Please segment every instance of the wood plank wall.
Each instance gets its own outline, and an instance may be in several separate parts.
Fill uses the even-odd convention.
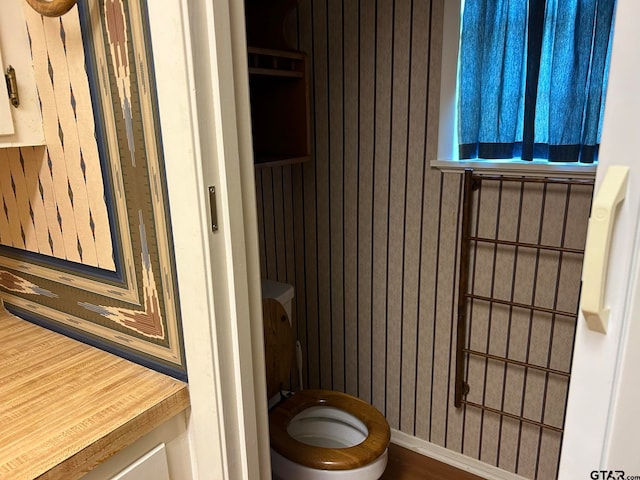
[[[303,346],[305,386],[334,389],[357,395],[382,411],[393,428],[531,478],[552,478],[556,467],[559,441],[545,450],[533,441],[521,445],[505,434],[503,442],[496,442],[495,431],[503,425],[495,415],[453,407],[455,323],[461,207],[462,175],[442,173],[427,166],[437,151],[443,1],[437,0],[302,0],[289,24],[291,41],[310,56],[313,162],[283,167],[256,169],[256,177],[262,276],[295,285],[293,326]],[[588,199],[579,207],[588,214]],[[579,286],[579,274],[568,283]],[[531,282],[518,286],[523,289],[532,288]],[[522,222],[540,217],[533,213]]]

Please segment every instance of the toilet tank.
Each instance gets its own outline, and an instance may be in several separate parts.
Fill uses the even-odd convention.
[[[292,302],[294,295],[294,288],[292,285],[267,279],[261,279],[262,287],[262,298],[270,298],[279,301],[283,306],[287,314],[290,324],[292,321]]]

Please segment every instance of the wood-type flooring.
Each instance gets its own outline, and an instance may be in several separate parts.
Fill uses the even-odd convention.
[[[387,467],[380,480],[483,480],[481,477],[465,472],[453,467],[394,444],[389,444],[389,455]]]

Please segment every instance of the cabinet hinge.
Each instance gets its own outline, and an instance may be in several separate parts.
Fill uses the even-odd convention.
[[[8,96],[11,103],[16,109],[20,104],[15,69],[11,65],[6,69],[5,78],[8,92]]]

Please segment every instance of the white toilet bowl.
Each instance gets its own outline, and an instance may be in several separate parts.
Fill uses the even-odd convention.
[[[272,408],[269,413],[272,470],[273,478],[285,480],[377,480],[383,475],[387,462],[387,449],[390,439],[390,428],[385,418],[376,408],[362,400],[344,393],[325,390],[301,390]],[[289,313],[278,299],[289,305],[293,297],[292,286],[275,282],[263,283],[263,295],[267,287],[274,292],[263,296],[263,310],[267,391],[269,398],[277,396],[290,377],[295,348]]]
[[[323,390],[304,390],[294,395],[274,408],[269,415],[272,469],[275,478],[309,480],[337,479],[344,480],[378,480],[384,471],[387,461],[387,447],[391,436],[388,424],[380,412],[362,400],[343,393]]]

